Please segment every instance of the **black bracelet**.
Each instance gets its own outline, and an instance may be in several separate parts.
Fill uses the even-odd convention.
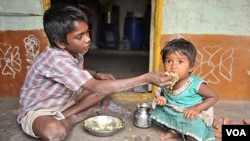
[[[98,71],[95,71],[95,73],[93,75],[94,78],[97,79],[97,75]]]

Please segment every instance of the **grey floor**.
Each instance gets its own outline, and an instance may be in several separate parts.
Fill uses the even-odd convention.
[[[148,53],[144,51],[140,52],[128,52],[106,51],[100,51],[91,51],[86,57],[85,62],[86,60],[85,66],[103,72],[109,72],[113,74],[118,78],[123,78],[130,77],[144,73],[148,71]],[[114,135],[109,137],[97,137],[86,132],[83,128],[81,124],[76,125],[70,134],[64,141],[147,141],[155,141],[159,140],[158,135],[163,131],[157,127],[153,126],[149,128],[143,129],[135,127],[133,123],[134,119],[133,114],[136,109],[136,103],[113,102],[116,104],[123,107],[132,113],[128,118],[124,117],[121,113],[108,112],[103,114],[114,115],[119,116],[124,120],[125,124],[125,128],[120,131]],[[18,98],[0,98],[0,141],[31,141],[40,140],[29,137],[23,133],[20,127],[16,121],[18,105]],[[215,114],[220,117],[227,117],[238,121],[244,118],[250,119],[250,101],[219,101],[214,108]],[[168,141],[180,141],[181,139],[176,138]],[[216,141],[220,141],[221,139],[217,137]]]
[[[107,137],[99,137],[92,135],[85,131],[80,123],[74,127],[72,131],[69,136],[64,141],[147,141],[158,141],[158,135],[163,131],[157,127],[153,126],[149,128],[142,129],[134,126],[134,118],[133,114],[136,109],[136,103],[131,103],[115,102],[116,104],[125,108],[131,112],[131,114],[128,118],[124,117],[121,113],[108,112],[103,114],[114,115],[120,117],[124,120],[125,126],[122,130],[116,133],[115,135]],[[35,139],[28,136],[24,134],[19,126],[16,121],[18,105],[18,98],[0,98],[0,137],[0,141],[34,141],[40,139]],[[233,102],[224,101],[220,101],[214,107],[216,116],[231,118],[238,121],[244,118],[250,118],[250,111],[249,113],[250,106],[250,102],[243,101]],[[181,138],[170,139],[169,141],[181,141]],[[217,137],[216,141],[220,141],[222,139]]]

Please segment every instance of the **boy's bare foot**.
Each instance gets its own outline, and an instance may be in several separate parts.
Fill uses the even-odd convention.
[[[69,118],[70,121],[75,124],[76,123],[81,122],[81,121],[89,116],[90,116],[97,113],[98,111],[99,110],[95,108],[97,107],[94,107],[90,108],[87,110],[81,112],[77,114],[73,115],[70,117]]]
[[[60,121],[66,129],[67,134],[66,132],[67,135],[68,133],[72,127],[76,126],[75,125],[83,120],[88,117],[94,114],[95,112],[96,114],[96,107],[92,107],[94,108],[88,108],[90,109],[81,112],[77,114],[71,116],[63,120],[60,120]]]
[[[176,138],[179,137],[180,134],[178,133],[174,133],[170,131],[160,134],[159,138],[161,139],[159,140],[164,140],[172,138]]]

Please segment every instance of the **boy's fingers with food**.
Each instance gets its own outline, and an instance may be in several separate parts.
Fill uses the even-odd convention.
[[[179,78],[178,74],[175,72],[165,72],[165,76],[173,78],[172,79],[171,83],[172,81],[171,85],[167,86],[167,88],[172,90],[176,82],[178,82]]]
[[[173,78],[170,76],[165,75],[165,73],[163,72],[152,72],[147,75],[151,75],[152,76],[147,78],[151,78],[149,80],[151,83],[152,84],[156,85],[160,87],[164,87],[168,86],[172,84]]]

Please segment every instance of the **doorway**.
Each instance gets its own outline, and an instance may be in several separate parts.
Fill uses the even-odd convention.
[[[88,68],[96,70],[100,72],[112,73],[116,78],[125,78],[134,76],[142,74],[150,71],[150,44],[149,42],[150,38],[151,6],[151,0],[136,0],[138,1],[129,0],[51,0],[51,5],[58,3],[69,3],[75,5],[79,7],[86,12],[89,19],[89,25],[90,25],[92,44],[89,53],[85,55],[85,64]],[[118,43],[116,47],[112,44],[108,45],[100,45],[98,40],[98,31],[99,15],[100,9],[109,9],[112,5],[119,6],[119,21],[118,19],[119,27],[119,39]],[[130,16],[135,17],[143,17],[143,32],[141,36],[143,41],[142,46],[136,47],[136,49],[121,49],[122,42],[125,34],[124,28],[126,20],[126,17]],[[137,21],[130,21],[130,30],[132,28],[132,24],[137,23]],[[100,2],[98,1],[102,1],[105,7],[100,8]],[[115,38],[108,34],[107,39],[111,38],[112,41]],[[138,41],[138,36],[134,36],[137,38],[134,40]],[[107,17],[101,17],[105,19]]]

